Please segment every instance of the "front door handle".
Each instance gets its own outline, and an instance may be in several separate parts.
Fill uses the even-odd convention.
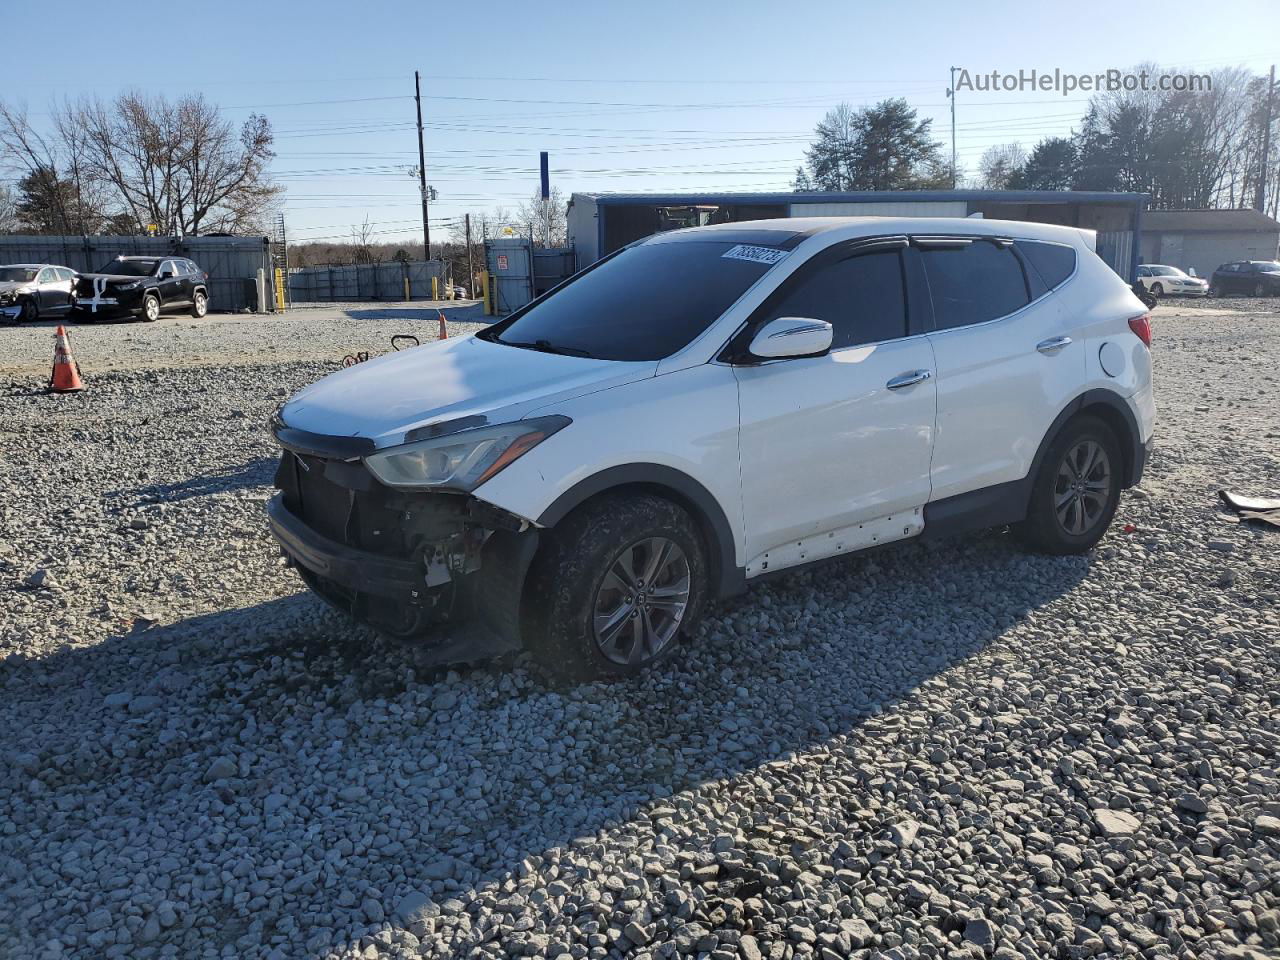
[[[1049,354],[1057,351],[1067,346],[1072,343],[1072,338],[1065,336],[1059,336],[1044,340],[1037,344],[1035,349],[1044,354]]]
[[[887,382],[886,387],[891,390],[896,390],[911,386],[930,379],[932,375],[931,371],[921,369],[902,374],[891,379]]]

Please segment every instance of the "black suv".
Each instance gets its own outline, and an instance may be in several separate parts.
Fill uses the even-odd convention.
[[[1221,296],[1231,294],[1240,294],[1257,297],[1280,295],[1280,261],[1237,261],[1219,266],[1212,275],[1210,288],[1213,295]]]
[[[208,310],[208,275],[189,259],[178,257],[161,257],[121,256],[105,265],[100,272],[80,275],[75,288],[73,311],[77,319],[88,320],[125,315],[138,317],[149,322],[157,320],[162,312],[185,307],[196,319],[205,316]]]

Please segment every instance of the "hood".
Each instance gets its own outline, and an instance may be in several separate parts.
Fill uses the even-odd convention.
[[[279,414],[287,426],[322,435],[371,438],[379,449],[404,442],[404,434],[417,428],[465,417],[481,416],[491,423],[510,422],[549,404],[655,375],[657,362],[619,362],[558,355],[517,348],[466,336],[439,341],[393,353],[335,372],[298,393],[283,406]]]
[[[117,275],[97,273],[81,273],[77,275],[79,280],[87,280],[104,279],[111,283],[120,282],[133,282],[147,279],[147,276],[125,275]]]
[[[22,281],[4,281],[0,283],[0,293],[13,293],[22,292],[28,289],[34,289],[35,286],[34,282]]]

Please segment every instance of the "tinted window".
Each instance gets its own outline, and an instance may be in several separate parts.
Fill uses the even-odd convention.
[[[1026,259],[1043,280],[1049,289],[1054,289],[1062,283],[1074,272],[1076,264],[1076,254],[1073,248],[1059,244],[1029,241],[1015,241],[1015,247]],[[1140,276],[1174,275],[1178,272],[1169,267],[1145,267],[1145,274],[1140,268]]]
[[[99,272],[103,274],[125,276],[150,276],[157,265],[158,261],[154,260],[114,260],[107,263]]]
[[[1257,262],[1252,262],[1256,272],[1273,273],[1280,272],[1280,262],[1270,261],[1261,261]]]
[[[75,276],[74,271],[68,268],[58,268],[58,274],[61,280],[73,280]]]
[[[48,283],[52,283],[57,282],[58,278],[56,272],[53,268],[44,268],[40,273],[36,281],[41,284]]]
[[[614,360],[658,360],[684,347],[708,327],[774,264],[730,254],[742,245],[704,240],[644,244],[626,249],[576,277],[510,321],[479,335],[483,338],[511,344],[531,345],[540,343],[542,349]]]
[[[933,302],[936,329],[947,329],[991,320],[1011,313],[1026,305],[1030,300],[1021,265],[1011,248],[982,240],[978,240],[958,247],[926,247],[921,252]]]
[[[833,325],[832,349],[898,338],[906,335],[906,307],[900,255],[896,249],[858,255],[805,272],[777,303],[768,310],[767,318],[796,317],[820,319]]]

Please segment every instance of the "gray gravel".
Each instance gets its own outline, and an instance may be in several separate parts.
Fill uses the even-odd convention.
[[[871,958],[1275,957],[1280,945],[1280,535],[1231,523],[1214,498],[1218,486],[1280,494],[1280,319],[1273,302],[1241,300],[1156,310],[1160,446],[1143,487],[1126,495],[1112,532],[1090,559],[1026,556],[1001,533],[927,549],[913,545],[778,580],[719,610],[662,670],[628,683],[553,689],[521,657],[441,671],[417,648],[384,642],[325,610],[280,563],[262,524],[275,459],[264,421],[283,396],[326,372],[350,348],[378,350],[404,320],[304,310],[285,318],[218,318],[73,330],[89,391],[60,398],[37,393],[52,328],[0,331],[0,680],[0,955],[20,957],[552,957]]]

